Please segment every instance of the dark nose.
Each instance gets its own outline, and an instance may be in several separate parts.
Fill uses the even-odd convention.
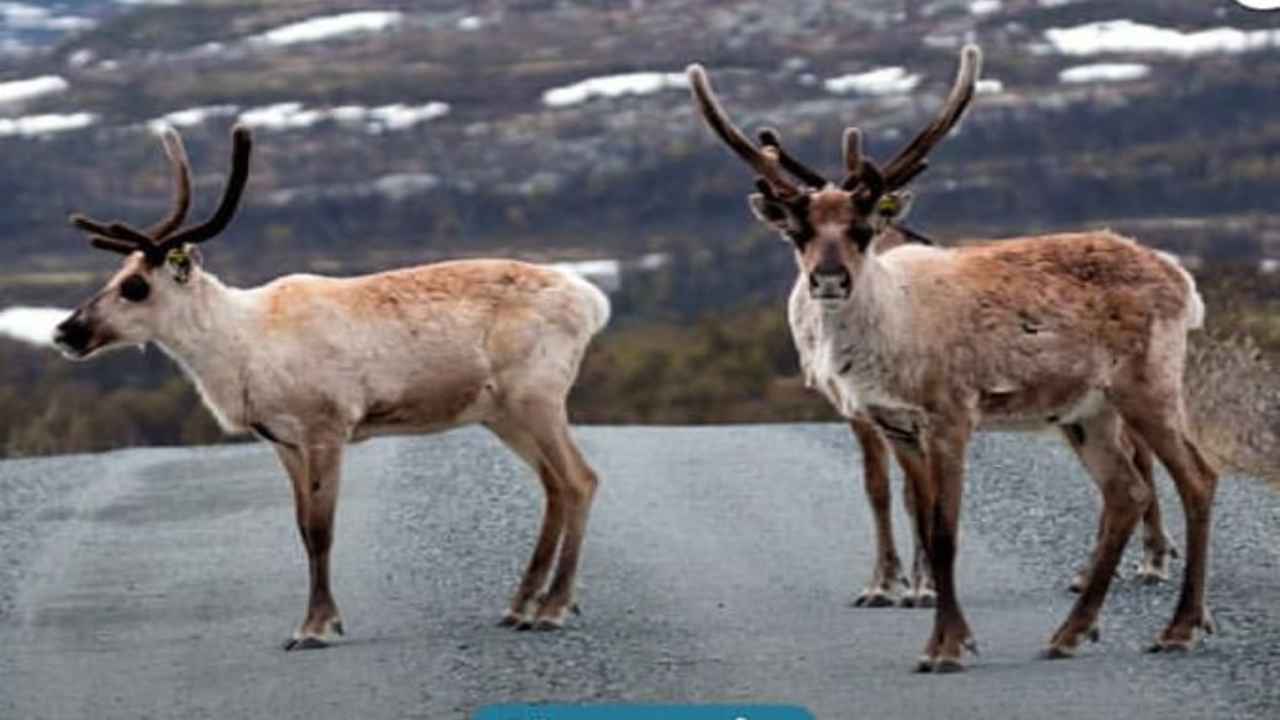
[[[811,296],[821,298],[843,298],[848,296],[851,289],[851,275],[843,265],[837,264],[833,266],[822,263],[809,274],[809,280]]]
[[[84,351],[87,347],[91,338],[91,331],[78,311],[55,328],[54,339],[56,344],[75,351]]]

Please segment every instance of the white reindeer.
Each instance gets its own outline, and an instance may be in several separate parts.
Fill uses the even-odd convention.
[[[1170,257],[1106,231],[1015,238],[954,248],[881,241],[899,214],[900,190],[925,168],[925,156],[953,125],[971,100],[981,58],[977,47],[963,48],[957,80],[941,114],[883,170],[862,155],[859,131],[846,130],[844,152],[848,175],[840,185],[801,188],[784,173],[804,178],[803,169],[782,151],[773,132],[757,147],[725,116],[701,66],[688,68],[696,105],[711,129],[759,174],[758,192],[748,198],[755,216],[794,243],[801,278],[790,311],[799,345],[807,343],[806,374],[848,418],[869,418],[891,443],[914,497],[913,520],[938,589],[934,628],[917,669],[942,672],[963,669],[962,651],[977,649],[956,595],[953,571],[966,448],[973,431],[1061,428],[1102,492],[1103,508],[1097,545],[1082,591],[1065,622],[1050,638],[1047,657],[1075,655],[1083,638],[1098,639],[1098,613],[1129,535],[1155,496],[1134,463],[1137,451],[1128,433],[1144,442],[1169,470],[1180,494],[1187,522],[1186,563],[1178,609],[1151,649],[1190,649],[1201,631],[1214,629],[1204,600],[1211,507],[1217,476],[1189,436],[1182,387],[1187,332],[1202,325],[1204,308],[1191,277]]]
[[[172,215],[145,231],[73,215],[73,224],[92,235],[92,245],[127,256],[119,272],[57,328],[56,342],[68,357],[80,360],[111,348],[154,342],[175,359],[195,383],[203,400],[227,433],[252,431],[272,444],[292,481],[297,521],[310,563],[310,595],[304,620],[285,644],[285,649],[321,647],[345,632],[329,584],[329,559],[344,444],[377,435],[433,432],[481,422],[536,471],[547,495],[542,525],[531,560],[501,623],[519,629],[560,628],[574,605],[574,580],[597,478],[571,438],[565,402],[589,339],[607,323],[610,305],[602,291],[571,273],[510,260],[458,260],[345,279],[293,274],[252,289],[229,288],[202,267],[194,246],[219,234],[231,220],[247,179],[251,141],[247,128],[234,129],[232,169],[219,206],[207,222],[179,230],[189,206],[190,170],[179,135],[170,129],[162,137],[178,182]]]

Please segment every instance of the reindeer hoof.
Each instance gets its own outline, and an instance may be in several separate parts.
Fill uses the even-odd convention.
[[[936,604],[936,595],[931,592],[921,592],[917,594],[910,594],[904,595],[901,602],[901,606],[907,608],[933,608]]]
[[[916,664],[915,671],[919,673],[927,673],[948,674],[966,671],[966,665],[958,658],[943,657],[933,658],[926,656],[922,656]]]
[[[521,616],[509,610],[507,610],[497,623],[497,627],[517,627],[523,620]]]
[[[1045,650],[1042,654],[1042,658],[1051,660],[1062,659],[1067,659],[1075,657],[1075,650],[1057,645],[1052,645]]]
[[[286,651],[303,650],[310,650],[326,648],[330,644],[319,638],[313,637],[304,637],[302,638],[290,638],[283,643],[283,648]]]
[[[533,630],[541,632],[545,632],[561,630],[563,627],[563,623],[549,618],[540,618],[533,625]]]
[[[1141,584],[1149,586],[1160,584],[1168,580],[1168,572],[1151,568],[1142,568],[1136,573],[1136,577]]]
[[[864,607],[871,608],[890,607],[894,605],[892,598],[883,590],[868,590],[855,598],[852,604],[855,607]]]

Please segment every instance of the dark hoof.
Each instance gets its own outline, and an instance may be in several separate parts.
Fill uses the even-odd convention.
[[[925,594],[918,597],[916,603],[916,607],[923,608],[932,608],[936,606],[937,601],[935,595],[931,594]]]
[[[573,615],[578,616],[582,616],[582,611],[579,603],[574,602],[570,609]]]
[[[1190,644],[1186,642],[1158,641],[1148,647],[1147,652],[1152,653],[1178,653],[1183,654],[1188,653],[1191,649]]]
[[[926,656],[920,658],[915,666],[914,671],[918,673],[931,673],[934,669],[934,663],[932,659]]]
[[[340,621],[336,621],[332,626],[333,631],[340,636],[345,636],[345,629],[343,623]]]
[[[965,671],[965,665],[959,660],[951,658],[945,658],[937,661],[934,665],[934,672],[939,674],[946,673],[953,673]]]
[[[1098,643],[1101,637],[1100,630],[1096,625],[1086,632],[1086,637],[1090,642],[1094,643]]]
[[[515,627],[521,622],[520,618],[513,614],[510,613],[503,615],[497,623],[497,627]]]
[[[526,621],[521,621],[514,625],[514,629],[519,632],[524,632],[533,629],[534,625],[531,621],[524,620]]]
[[[1070,651],[1058,646],[1051,646],[1042,653],[1042,659],[1054,660],[1074,658],[1075,654],[1074,651]]]
[[[879,608],[884,607],[892,607],[894,604],[893,600],[886,594],[882,592],[866,593],[859,596],[854,600],[853,605],[856,607]]]
[[[535,622],[533,626],[533,630],[540,632],[547,632],[562,630],[562,624],[548,619],[540,619]]]
[[[328,643],[318,638],[312,637],[299,638],[290,638],[284,642],[283,647],[285,651],[322,649],[328,647]]]

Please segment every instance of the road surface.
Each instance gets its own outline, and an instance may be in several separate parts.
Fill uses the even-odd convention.
[[[591,520],[581,577],[583,614],[561,633],[517,633],[494,626],[529,551],[540,512],[540,492],[532,475],[482,430],[368,442],[348,453],[334,552],[334,588],[347,628],[346,642],[321,651],[284,653],[279,645],[300,619],[306,592],[304,556],[295,531],[288,484],[266,445],[146,450],[0,463],[0,718],[464,718],[480,704],[505,701],[766,702],[806,704],[820,718],[1063,718],[1275,717],[1280,700],[1280,495],[1250,478],[1224,477],[1217,500],[1210,598],[1221,632],[1190,656],[1150,656],[1140,650],[1170,616],[1175,589],[1117,581],[1104,611],[1101,642],[1068,661],[1038,661],[1036,655],[1072,602],[1063,587],[1088,547],[1096,511],[1095,495],[1070,454],[1054,437],[985,435],[972,448],[958,567],[961,596],[983,653],[964,674],[934,677],[909,672],[930,628],[928,610],[849,608],[871,567],[871,533],[851,438],[841,425],[700,428],[590,427],[576,431],[604,482]],[[1167,480],[1161,480],[1171,531],[1181,546],[1181,516]],[[896,511],[900,551],[909,553],[905,521]]]

